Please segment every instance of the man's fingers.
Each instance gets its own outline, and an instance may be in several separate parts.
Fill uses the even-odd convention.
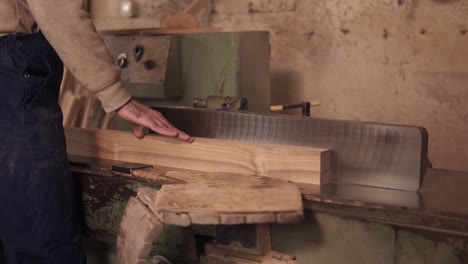
[[[178,138],[176,139],[187,142],[193,142],[193,139],[188,135],[172,126],[171,127],[167,127],[161,124],[158,119],[158,121],[154,121],[149,123],[148,126],[150,129],[159,134],[165,136]],[[141,136],[140,138],[144,136],[143,129],[142,125],[141,127],[140,125],[141,131]],[[139,136],[137,134],[135,131],[135,135]],[[134,127],[134,132],[136,128],[137,127]]]
[[[160,127],[166,128],[170,130],[175,131],[178,135],[177,134],[177,139],[188,142],[191,142],[192,140],[190,136],[176,128],[163,117],[158,119],[154,121],[158,123]]]
[[[162,127],[160,126],[156,126],[154,125],[150,127],[153,131],[157,132],[158,134],[170,137],[178,137],[178,132],[175,131],[169,128]]]
[[[173,127],[169,124],[168,123],[166,120],[153,116],[152,117],[150,121],[151,122],[158,126],[159,127],[169,128],[172,129]],[[165,121],[167,122],[164,122]]]
[[[192,142],[193,140],[190,136],[174,127],[161,113],[155,110],[149,108],[133,100],[131,100],[124,106],[117,110],[117,114],[125,120],[129,122],[133,125],[133,131],[135,136],[139,138],[144,138],[144,127],[147,127],[159,134],[170,137],[174,137],[180,140],[188,142]]]
[[[179,131],[179,135],[178,133],[177,139],[188,142],[191,142],[189,143],[193,142],[193,138],[188,135],[185,133],[181,131]]]
[[[134,134],[137,138],[143,138],[144,136],[144,130],[143,126],[134,124],[133,126],[133,130]]]
[[[170,128],[174,128],[174,126],[159,112],[153,110],[153,119],[158,122],[162,124],[162,126],[164,126]]]
[[[177,132],[178,133],[177,138],[177,139],[188,142],[192,142],[193,141],[191,137],[185,133],[181,131],[175,127],[166,119],[165,119],[163,115],[156,111],[154,111],[155,121],[155,122],[159,123],[160,126],[163,127],[170,129]]]

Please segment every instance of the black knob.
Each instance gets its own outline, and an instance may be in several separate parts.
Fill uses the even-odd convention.
[[[145,68],[148,70],[152,70],[154,67],[155,69],[156,63],[152,60],[146,60],[144,63]]]
[[[143,46],[139,45],[138,45],[134,47],[134,57],[136,62],[140,61],[140,60],[142,57],[144,50]]]

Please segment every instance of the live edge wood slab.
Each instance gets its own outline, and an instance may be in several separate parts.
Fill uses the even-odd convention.
[[[140,188],[136,197],[131,197],[128,202],[123,215],[117,240],[116,250],[120,264],[145,264],[152,247],[152,243],[157,239],[165,224],[187,227],[194,224],[203,225],[228,225],[282,223],[297,223],[303,220],[303,205],[300,191],[295,185],[286,182],[265,177],[251,176],[239,174],[185,171],[177,171],[159,172],[155,171],[155,177],[160,177],[162,174],[186,183],[163,185],[160,190],[156,190],[148,188]],[[269,261],[270,246],[266,246],[267,255],[255,263],[274,263]],[[269,237],[265,236],[268,241],[261,241],[262,244],[269,245]],[[296,263],[290,261],[282,262],[277,263]],[[245,262],[228,262],[232,263],[247,263]],[[275,255],[280,254],[274,251]]]
[[[294,185],[286,182],[268,178],[236,174],[183,171],[168,171],[165,175],[188,183],[182,184],[173,184],[163,185],[158,192],[151,189],[139,189],[138,198],[165,224],[181,226],[188,226],[193,224],[206,225],[229,225],[275,223],[297,223],[303,219],[303,207],[301,194],[298,188]],[[196,182],[193,178],[197,178]]]
[[[136,139],[132,133],[119,131],[66,128],[66,135],[68,154],[95,158],[161,166],[206,172],[221,172],[265,176],[293,182],[313,184],[325,184],[330,181],[329,172],[331,153],[328,149],[275,145],[250,144],[221,140],[198,138],[191,144],[160,136],[148,135],[143,139]]]

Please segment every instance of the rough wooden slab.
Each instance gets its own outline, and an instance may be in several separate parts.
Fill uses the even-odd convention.
[[[132,170],[130,174],[131,175],[117,171],[113,171],[114,174],[119,175],[125,175],[130,176],[135,179],[141,180],[146,182],[150,182],[157,185],[178,184],[189,184],[202,183],[204,184],[217,183],[221,181],[224,183],[236,183],[245,181],[249,181],[251,183],[256,182],[261,183],[266,181],[273,182],[284,182],[283,180],[260,176],[244,174],[223,172],[205,172],[172,168],[159,166],[152,166],[150,167]]]
[[[193,224],[228,225],[268,223],[294,223],[303,220],[303,207],[301,194],[298,188],[293,184],[270,178],[228,173],[216,173],[185,171],[168,171],[152,168],[144,170],[144,177],[170,177],[174,180],[173,184],[165,185],[159,190],[147,188],[140,188],[136,198],[130,198],[124,213],[117,241],[117,253],[120,264],[143,264],[148,256],[152,243],[160,233],[164,224],[168,224],[180,226],[189,226]],[[265,256],[253,260],[262,263],[267,263],[278,256],[275,252],[274,258],[269,252]],[[270,245],[266,244],[262,251],[269,251]],[[263,238],[269,238],[268,233],[264,233]],[[275,263],[291,263],[289,262],[271,262]]]
[[[116,245],[116,250],[119,262],[119,264],[145,264],[153,245],[153,241],[159,236],[164,226],[144,204],[138,198],[131,197],[128,202],[124,213],[119,232]]]
[[[214,225],[221,224],[228,225],[266,223],[295,223],[303,220],[303,208],[301,195],[297,187],[291,184],[277,181],[272,181],[266,178],[244,177],[240,176],[237,183],[232,176],[227,182],[222,176],[219,180],[213,179],[208,181],[192,184],[185,184],[165,185],[158,191],[150,189],[140,189],[138,196],[154,214],[159,216],[162,223],[180,226],[188,226],[192,224],[205,224]]]
[[[322,149],[276,145],[249,144],[220,140],[197,138],[194,143],[190,144],[178,141],[174,139],[149,135],[142,139],[137,139],[130,133],[121,131],[77,129],[70,128],[66,130],[68,154],[138,163],[142,163],[183,169],[213,172],[225,172],[266,176],[290,181],[313,184],[329,183],[330,150]]]
[[[211,212],[230,214],[255,213],[296,213],[302,211],[302,200],[301,195],[296,186],[286,183],[266,184],[250,184],[246,183],[234,184],[226,184],[221,183],[208,185],[200,184],[166,185],[161,188],[157,200],[156,206],[160,212],[182,212],[197,213],[201,214]]]

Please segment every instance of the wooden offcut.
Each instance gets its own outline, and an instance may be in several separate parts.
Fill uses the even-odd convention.
[[[279,252],[274,251],[270,251],[265,254],[258,255],[256,254],[250,254],[242,252],[239,252],[235,250],[231,250],[221,247],[215,245],[207,244],[205,247],[205,255],[201,256],[200,264],[296,264],[297,262],[296,258],[293,256]]]
[[[144,204],[137,198],[131,197],[128,202],[124,213],[119,232],[116,244],[116,251],[119,262],[119,264],[143,264],[147,263],[146,260],[152,248],[153,243],[162,231],[164,226]]]
[[[150,211],[157,215],[162,223],[180,226],[188,226],[193,224],[226,225],[253,224],[288,223],[300,222],[303,218],[303,207],[301,193],[295,185],[276,179],[242,174],[215,172],[203,172],[183,170],[174,171],[167,168],[156,167],[133,171],[131,175],[136,178],[162,185],[159,191],[145,188],[138,189],[138,197]]]
[[[161,188],[156,205],[160,212],[186,212],[193,213],[218,212],[227,214],[254,213],[287,212],[302,212],[302,202],[301,195],[296,186],[286,183],[282,184],[278,183],[274,184],[269,183],[251,184],[220,183],[211,185],[199,184],[190,184],[166,185]]]
[[[67,128],[66,133],[68,154],[137,163],[163,166],[175,168],[208,172],[220,172],[246,174],[271,177],[294,182],[314,184],[329,183],[330,150],[324,149],[276,145],[250,144],[221,140],[198,138],[191,144],[160,136],[148,135],[143,139],[136,139],[132,133],[119,131],[110,131]]]
[[[282,181],[265,177],[250,176],[241,174],[231,174],[208,172],[204,173],[192,171],[169,171],[164,174],[186,183],[163,185],[159,191],[147,188],[139,188],[137,197],[162,223],[179,226],[189,226],[194,224],[203,225],[229,225],[271,223],[296,223],[303,220],[303,205],[300,191],[295,185]],[[162,177],[159,173],[156,177]]]
[[[294,223],[303,219],[303,206],[300,192],[295,185],[281,181],[264,177],[238,175],[239,183],[235,184],[230,178],[214,173],[207,173],[198,184],[184,184],[164,185],[159,191],[151,188],[142,188],[138,189],[137,197],[131,197],[125,209],[117,241],[116,248],[119,264],[145,264],[153,243],[160,234],[166,224],[186,227],[195,224],[223,225],[256,224],[258,222],[247,222],[246,219],[257,219],[264,223],[262,218],[250,218],[246,216],[259,214],[272,216],[270,223]],[[244,249],[234,245],[234,252],[231,245],[224,245],[219,248],[213,248],[210,256],[217,257],[219,253],[227,253],[247,259],[251,259],[260,263],[268,263],[273,259],[284,258],[284,254],[271,251],[269,232],[267,224],[257,228],[257,248]],[[287,215],[300,216],[299,218],[289,217],[287,222],[281,222],[278,215]],[[186,172],[181,176],[187,179],[187,175],[198,176],[197,172]],[[293,262],[271,262],[275,263],[295,263]],[[251,255],[251,251],[256,253]]]
[[[168,219],[161,219],[164,224],[169,224],[186,226],[188,223],[179,224],[181,215],[186,215],[190,224],[213,225],[221,224],[226,225],[249,224],[265,223],[265,219],[269,219],[266,223],[296,223],[303,220],[303,208],[301,194],[297,187],[288,183],[263,181],[265,182],[255,182],[242,179],[244,182],[235,183],[219,181],[218,183],[204,184],[184,184],[166,185],[162,187],[152,205],[151,208],[157,208],[157,213]],[[174,220],[170,219],[166,216],[178,217]],[[262,218],[256,217],[248,217],[253,215],[257,216],[261,214]]]

